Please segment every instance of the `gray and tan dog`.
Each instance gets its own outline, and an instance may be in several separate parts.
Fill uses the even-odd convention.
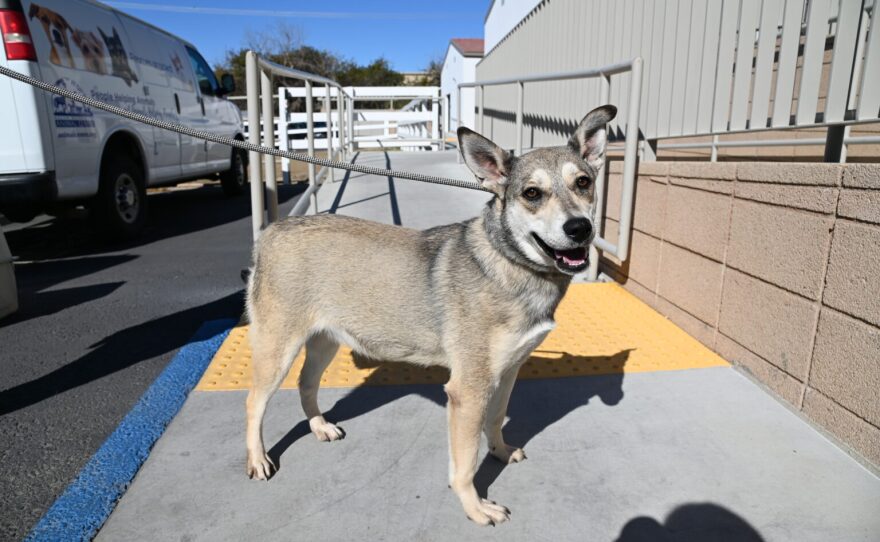
[[[594,236],[594,181],[605,157],[606,124],[615,116],[616,108],[607,104],[586,114],[566,146],[539,149],[515,158],[487,139],[464,127],[458,130],[461,151],[469,168],[494,195],[479,217],[465,222],[419,231],[333,215],[289,218],[275,223],[264,231],[254,253],[254,268],[248,285],[247,300],[253,358],[253,384],[247,399],[247,473],[251,478],[268,479],[274,469],[262,442],[262,422],[268,400],[278,388],[303,344],[307,351],[299,383],[301,401],[312,432],[324,442],[343,438],[343,431],[323,418],[316,401],[320,378],[342,342],[369,358],[448,367],[449,481],[470,519],[484,526],[509,520],[509,509],[479,497],[473,484],[482,430],[486,433],[490,453],[505,464],[525,460],[523,450],[506,444],[501,433],[508,402],[519,367],[554,327],[553,315],[573,276],[588,266],[587,248]],[[302,279],[320,275],[318,282]]]

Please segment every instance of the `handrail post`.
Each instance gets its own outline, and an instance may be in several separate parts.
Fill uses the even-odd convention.
[[[631,236],[634,192],[636,177],[639,131],[639,123],[642,77],[642,59],[638,57],[633,60],[625,142],[623,173],[622,200],[621,200],[617,258],[623,262],[628,259]]]
[[[307,148],[309,157],[314,157],[314,132],[313,109],[313,101],[312,84],[310,80],[305,80],[305,99],[307,123]],[[315,165],[309,162],[308,167],[308,174],[309,184],[314,187],[316,183]],[[317,212],[317,197],[313,192],[314,211]]]
[[[462,125],[461,118],[462,120],[462,90],[460,86],[457,86],[457,92],[456,96],[457,100],[457,109],[456,128],[456,132]],[[459,151],[457,154],[457,163],[461,164],[463,160],[461,150],[459,147]]]
[[[334,158],[333,153],[333,125],[331,101],[331,95],[330,86],[328,83],[325,87],[325,98],[324,102],[326,111],[326,136],[327,158],[331,160]],[[329,168],[328,175],[331,183],[335,182],[333,168]]]
[[[523,136],[522,132],[523,124],[523,111],[524,89],[524,83],[521,81],[517,81],[517,98],[516,121],[516,145],[515,152],[517,157],[522,156],[522,144]]]
[[[477,88],[479,88],[479,93],[480,97],[479,102],[479,120],[478,124],[479,128],[481,134],[485,135],[484,114],[484,105],[485,87],[481,85]]]
[[[254,145],[260,145],[259,87],[260,81],[257,55],[252,51],[247,51],[246,56],[247,113],[248,123],[248,142]],[[252,225],[252,234],[254,242],[258,239],[264,223],[264,210],[263,187],[261,176],[261,167],[260,154],[254,151],[249,151],[249,177],[251,197]]]
[[[341,87],[336,87],[337,98],[336,102],[337,110],[337,128],[338,146],[342,159],[344,159],[346,152],[344,135],[345,131],[344,116],[344,101],[342,95]]]
[[[278,91],[278,98],[279,124],[278,128],[279,132],[278,136],[281,150],[290,151],[288,128],[288,117],[287,92],[284,87],[280,87]],[[290,158],[282,157],[281,162],[282,176],[282,180],[285,185],[289,185],[291,181],[290,176]]]
[[[352,155],[355,151],[355,131],[354,129],[355,119],[354,102],[353,95],[347,98],[348,129],[348,140],[349,150]]]
[[[435,140],[435,144],[431,145],[433,150],[441,150],[442,148],[440,144],[440,100],[439,96],[434,96],[431,101],[432,111],[432,132],[431,137]]]
[[[604,213],[605,197],[607,184],[606,167],[603,165],[597,172],[597,176],[595,181],[594,208],[594,228],[596,232],[596,237],[601,237],[604,230]],[[589,250],[589,261],[588,280],[595,282],[598,278],[599,262],[600,256],[599,252],[595,245],[591,244]],[[608,103],[610,92],[610,77],[602,73],[599,80],[600,86],[600,105],[604,105]]]
[[[272,103],[272,76],[264,70],[260,70],[260,84],[261,88],[264,146],[275,148],[275,124]],[[278,220],[278,205],[275,157],[267,154],[263,156],[263,162],[266,202],[268,218],[268,225]]]
[[[449,109],[450,105],[448,95],[442,95],[443,105],[443,109],[444,117],[443,128],[442,132],[444,141],[443,148],[445,151],[445,140],[447,136],[451,133],[450,127],[450,123],[451,117]]]

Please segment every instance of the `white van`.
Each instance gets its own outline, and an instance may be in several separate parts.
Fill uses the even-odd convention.
[[[146,188],[219,175],[225,191],[232,196],[245,190],[247,153],[220,144],[212,143],[130,121],[0,76],[0,213],[15,221],[29,220],[39,212],[86,203],[106,234],[118,238],[132,237],[143,227],[146,216]],[[91,0],[0,0],[0,29],[4,46],[0,50],[0,64],[54,85],[143,114],[244,141],[240,110],[224,97],[234,90],[233,77],[225,75],[221,86],[210,67],[192,44],[128,15]]]

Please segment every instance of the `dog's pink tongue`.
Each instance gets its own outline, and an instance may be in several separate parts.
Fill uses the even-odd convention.
[[[586,250],[582,248],[576,248],[578,249],[564,250],[555,250],[555,254],[557,258],[562,260],[567,266],[578,266],[584,264],[586,257]]]

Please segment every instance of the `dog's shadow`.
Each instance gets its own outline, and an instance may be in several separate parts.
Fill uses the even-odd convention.
[[[590,368],[599,375],[546,379],[522,379],[523,371],[528,370],[529,364],[524,365],[512,394],[507,412],[509,419],[503,429],[506,443],[522,448],[536,436],[574,410],[588,404],[595,396],[606,405],[617,405],[623,398],[623,370],[632,350],[624,349],[611,356],[587,356],[558,352],[550,353],[561,356],[560,361],[566,364],[571,363],[578,367]],[[358,367],[377,367],[362,385],[354,389],[323,414],[328,421],[339,424],[370,412],[405,396],[418,394],[442,407],[446,406],[446,395],[440,384],[383,385],[384,382],[396,380],[388,376],[392,370],[389,363],[380,363],[355,355],[354,360]],[[507,466],[487,454],[475,475],[475,486],[482,496]],[[306,419],[295,426],[267,452],[280,470],[282,456],[293,443],[311,433]],[[412,372],[429,371],[435,381],[446,383],[448,372],[436,368],[422,369],[413,367]],[[425,380],[414,374],[414,380]],[[529,361],[539,361],[536,357]]]

